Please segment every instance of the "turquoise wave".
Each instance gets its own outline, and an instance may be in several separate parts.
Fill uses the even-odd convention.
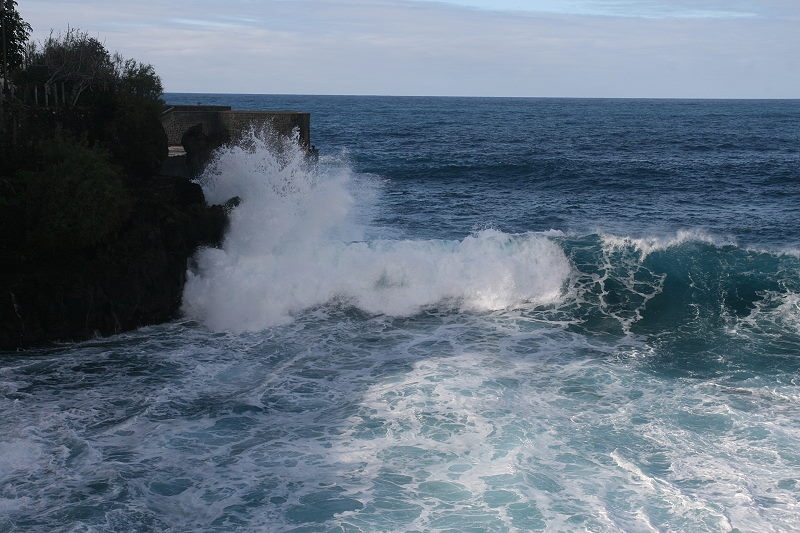
[[[704,235],[688,235],[665,241],[608,237],[594,234],[580,237],[564,237],[562,244],[575,269],[569,290],[571,296],[558,311],[565,314],[573,330],[604,336],[634,336],[645,341],[654,353],[653,361],[667,369],[692,374],[729,371],[733,366],[746,373],[767,371],[771,366],[784,371],[800,367],[800,258],[794,253],[760,251],[714,241]]]

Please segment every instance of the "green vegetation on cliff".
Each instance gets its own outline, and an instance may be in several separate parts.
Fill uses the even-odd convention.
[[[0,327],[0,350],[21,348],[54,340],[78,340],[101,334],[108,334],[171,318],[178,311],[188,259],[199,245],[213,245],[221,240],[226,220],[222,207],[207,207],[199,186],[184,179],[157,175],[167,152],[167,139],[160,122],[162,84],[153,67],[109,52],[97,39],[75,29],[50,37],[41,43],[27,43],[29,27],[19,18],[13,1],[0,0],[6,9],[0,18],[8,31],[14,24],[13,59],[4,64],[5,89],[0,100]]]
[[[152,66],[110,54],[98,40],[72,28],[64,34],[51,36],[41,44],[29,43],[24,48],[24,56],[8,70],[14,82],[3,96],[0,149],[0,204],[3,208],[0,218],[0,240],[6,249],[28,257],[50,256],[104,243],[119,230],[130,215],[135,200],[132,185],[157,173],[167,153],[166,137],[160,124],[161,100],[161,83]]]
[[[153,67],[109,52],[97,39],[71,28],[64,34],[52,35],[42,43],[30,43],[26,46],[24,59],[18,68],[10,70],[9,76],[13,83],[4,94],[2,126],[5,136],[1,147],[9,156],[0,170],[7,174],[36,162],[35,155],[41,151],[41,145],[57,137],[66,142],[81,141],[92,149],[98,148],[111,154],[114,160],[130,175],[148,175],[156,171],[167,154],[166,138],[160,123],[162,84]]]
[[[23,203],[26,216],[25,227],[28,231],[27,242],[29,249],[39,253],[62,253],[70,250],[81,249],[100,244],[118,231],[130,214],[133,199],[124,186],[122,170],[110,162],[108,155],[98,149],[92,149],[84,144],[56,139],[42,152],[42,169],[22,174],[26,184]]]

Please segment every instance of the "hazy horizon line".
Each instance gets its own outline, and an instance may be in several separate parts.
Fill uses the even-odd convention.
[[[394,94],[382,94],[332,93],[262,93],[240,92],[214,92],[192,91],[164,91],[162,95],[172,94],[189,95],[240,96],[304,96],[337,97],[398,98],[464,98],[487,99],[545,99],[574,100],[684,100],[697,101],[701,100],[738,101],[800,101],[800,97],[792,98],[762,97],[716,97],[658,96],[517,96],[457,95]]]

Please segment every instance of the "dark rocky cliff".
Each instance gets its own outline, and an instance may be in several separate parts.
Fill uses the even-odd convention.
[[[198,247],[219,245],[228,222],[223,206],[207,206],[201,187],[185,176],[158,175],[167,153],[166,135],[160,125],[158,106],[139,104],[128,112],[122,105],[93,119],[95,108],[54,110],[20,107],[17,114],[4,110],[0,131],[15,133],[0,137],[0,296],[0,351],[15,350],[55,342],[77,341],[170,320],[178,315],[188,263]]]
[[[127,219],[111,238],[95,246],[32,257],[17,253],[2,252],[3,275],[0,284],[0,350],[12,350],[58,341],[77,341],[100,335],[107,335],[175,318],[179,310],[188,262],[198,246],[220,244],[227,220],[222,206],[206,206],[200,186],[183,178],[155,177],[131,189],[134,204]]]
[[[0,93],[0,352],[60,341],[76,341],[169,320],[178,314],[188,263],[198,246],[214,246],[222,240],[227,220],[223,207],[206,205],[201,188],[186,176],[161,176],[162,166],[168,155],[168,138],[161,121],[163,84],[151,65],[110,53],[98,39],[71,28],[35,46],[26,46],[27,30],[20,33],[15,47],[26,59],[5,66],[3,89]]]

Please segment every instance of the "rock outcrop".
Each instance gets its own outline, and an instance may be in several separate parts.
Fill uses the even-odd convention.
[[[134,204],[127,219],[112,237],[95,246],[62,251],[56,255],[35,257],[1,252],[4,270],[0,284],[0,350],[14,350],[55,341],[78,341],[101,335],[108,335],[175,318],[179,311],[188,262],[198,246],[213,246],[221,243],[227,221],[223,206],[206,206],[200,186],[184,178],[159,176],[136,184],[130,189]]]
[[[195,177],[201,174],[212,155],[215,150],[230,140],[228,136],[223,134],[205,134],[202,124],[197,124],[187,129],[181,139],[181,144],[185,152],[185,160],[190,176]]]

